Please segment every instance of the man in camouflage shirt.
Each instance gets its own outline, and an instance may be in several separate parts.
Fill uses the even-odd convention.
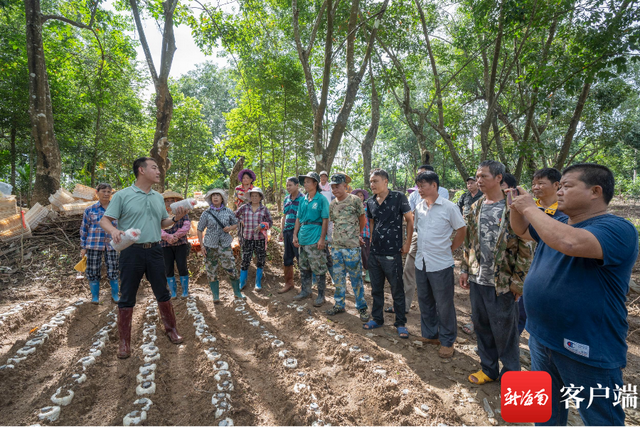
[[[345,311],[346,276],[348,272],[356,301],[356,308],[360,315],[360,319],[364,322],[369,321],[368,308],[364,296],[362,273],[361,251],[360,247],[362,240],[361,235],[366,223],[364,207],[359,197],[348,193],[347,186],[351,180],[346,174],[334,174],[331,178],[330,184],[335,198],[331,201],[329,209],[329,218],[334,224],[333,242],[331,248],[331,255],[333,259],[333,277],[335,284],[335,291],[334,295],[335,305],[325,313],[329,315],[334,315]]]
[[[479,165],[476,175],[478,186],[485,195],[472,206],[466,219],[468,227],[464,245],[464,255],[461,267],[460,284],[462,288],[469,289],[472,311],[472,319],[478,342],[478,351],[481,361],[481,370],[469,376],[469,381],[476,384],[482,384],[498,379],[503,372],[520,370],[517,298],[522,294],[524,279],[532,258],[530,246],[515,234],[510,225],[510,209],[506,202],[505,194],[500,188],[500,183],[505,172],[505,166],[498,161],[488,160]],[[502,373],[499,370],[499,360],[503,365]]]

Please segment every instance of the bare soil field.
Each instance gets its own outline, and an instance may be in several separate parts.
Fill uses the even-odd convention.
[[[106,280],[101,287],[101,305],[89,304],[90,295],[86,280],[77,280],[73,266],[78,260],[79,249],[72,225],[48,228],[24,243],[24,250],[5,255],[6,248],[0,248],[0,291],[0,365],[13,364],[13,369],[0,369],[0,425],[122,425],[126,416],[147,408],[143,425],[369,425],[500,425],[500,382],[475,387],[466,377],[479,369],[475,336],[463,333],[462,326],[470,321],[469,293],[457,287],[455,298],[460,329],[453,359],[439,359],[436,347],[420,343],[420,318],[416,301],[408,313],[409,340],[400,339],[393,325],[393,314],[385,314],[385,326],[372,331],[363,330],[348,285],[347,312],[330,318],[323,313],[332,305],[333,286],[328,286],[328,301],[322,308],[314,308],[309,300],[293,303],[294,291],[280,296],[277,291],[283,284],[281,249],[274,238],[270,244],[262,292],[253,291],[255,268],[250,269],[245,302],[235,301],[227,277],[221,280],[221,303],[214,306],[200,255],[190,255],[191,297],[173,299],[178,329],[185,339],[182,345],[172,345],[164,334],[147,282],[140,289],[132,327],[132,356],[125,360],[117,360],[116,306],[110,300]],[[628,300],[630,330],[628,364],[624,372],[625,383],[640,384],[640,295],[631,291]],[[640,219],[640,206],[615,204],[611,211],[626,218]],[[526,331],[520,341],[522,369],[530,369]],[[60,406],[57,421],[39,419],[44,407]],[[631,409],[627,413],[628,425],[640,425],[640,411]],[[74,395],[66,406],[51,401],[67,396]],[[582,424],[577,413],[570,414],[570,425]],[[484,398],[495,413],[491,420],[484,408]],[[150,379],[145,363],[156,364]],[[137,391],[153,388],[155,393],[139,395]],[[633,280],[639,281],[640,267],[635,268]],[[368,285],[365,299],[371,305]]]

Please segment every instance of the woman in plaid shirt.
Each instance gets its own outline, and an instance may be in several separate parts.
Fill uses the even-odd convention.
[[[97,186],[96,190],[99,201],[85,210],[82,224],[80,228],[81,256],[87,256],[86,275],[88,279],[92,298],[91,303],[99,304],[100,277],[103,257],[107,268],[107,276],[110,282],[112,301],[119,302],[119,254],[110,245],[111,237],[101,228],[99,224],[111,200],[112,188],[109,184],[102,183]],[[118,222],[115,220],[111,223],[116,227]]]
[[[361,247],[361,255],[365,282],[370,282],[369,275],[367,268],[370,249],[370,234],[369,221],[367,220],[364,228],[362,233],[362,237],[365,243]],[[369,197],[367,191],[363,189],[357,189],[352,191],[352,194],[356,195],[360,197],[364,204],[365,214],[365,218],[367,213],[367,208],[366,201]]]
[[[249,265],[254,252],[256,255],[256,282],[255,289],[258,291],[262,289],[261,283],[264,264],[266,259],[267,231],[273,224],[273,221],[269,211],[262,203],[264,196],[263,192],[259,187],[255,187],[247,192],[251,202],[244,205],[236,211],[235,215],[241,222],[243,231],[242,258],[240,277],[240,289],[243,289],[246,284]]]

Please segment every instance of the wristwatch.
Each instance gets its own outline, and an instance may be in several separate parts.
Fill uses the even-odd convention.
[[[173,216],[172,219],[173,222],[176,223],[177,223],[177,219],[176,221],[175,216]]]

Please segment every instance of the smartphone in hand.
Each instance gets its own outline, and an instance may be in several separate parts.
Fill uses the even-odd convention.
[[[507,189],[506,195],[507,197],[507,204],[510,206],[513,202],[513,200],[519,193],[518,189]]]

